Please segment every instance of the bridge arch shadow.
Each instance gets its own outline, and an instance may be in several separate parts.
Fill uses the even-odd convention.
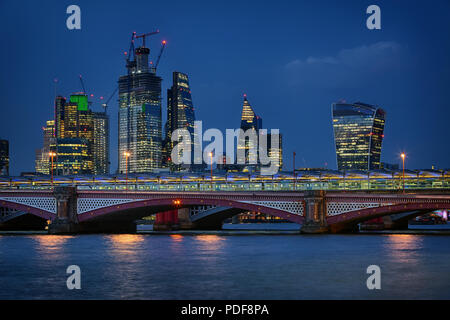
[[[1,201],[0,199],[0,207],[2,207],[19,211],[39,217],[46,220],[53,220],[56,218],[56,214],[54,214],[45,210],[37,208],[14,202],[2,199]]]
[[[351,230],[355,228],[357,224],[377,218],[387,216],[391,216],[404,213],[400,219],[404,222],[431,211],[449,209],[450,211],[450,203],[444,203],[435,202],[433,203],[417,203],[397,204],[357,210],[327,217],[327,222],[332,232],[341,232],[345,230]]]
[[[292,222],[301,224],[303,220],[302,216],[278,209],[260,205],[232,200],[214,199],[204,199],[183,197],[182,199],[176,200],[172,198],[155,199],[143,200],[120,204],[102,208],[83,213],[78,215],[78,221],[81,223],[95,223],[105,221],[116,221],[130,222],[159,212],[202,205],[221,207],[226,207],[227,209],[199,218],[193,219],[196,227],[205,228],[209,226],[214,226],[221,225],[222,221],[237,214],[248,211],[254,211],[273,216],[276,216]],[[176,201],[180,201],[179,205]]]

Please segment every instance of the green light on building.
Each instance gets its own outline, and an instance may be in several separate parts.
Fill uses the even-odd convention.
[[[75,103],[77,103],[78,109],[80,111],[87,111],[88,109],[88,99],[87,95],[71,95],[70,98],[70,102]]]

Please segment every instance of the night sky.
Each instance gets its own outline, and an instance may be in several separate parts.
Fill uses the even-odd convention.
[[[285,169],[292,170],[292,151],[297,153],[297,167],[321,167],[336,168],[336,163],[331,117],[331,104],[342,99],[380,105],[387,113],[382,162],[400,163],[399,153],[407,152],[407,168],[450,168],[449,132],[450,106],[450,1],[281,1],[134,1],[1,1],[0,5],[0,32],[2,44],[0,52],[0,138],[10,140],[11,174],[17,175],[24,171],[34,171],[35,150],[42,146],[42,126],[53,117],[54,79],[58,78],[57,93],[67,97],[81,88],[78,76],[83,75],[87,91],[95,95],[93,109],[100,110],[99,97],[112,95],[120,75],[126,74],[124,52],[128,50],[131,33],[135,30],[138,34],[159,29],[161,33],[149,40],[153,57],[158,54],[161,40],[168,40],[158,71],[163,80],[163,124],[166,120],[166,89],[171,86],[171,72],[178,71],[189,74],[196,118],[203,121],[203,128],[239,128],[244,92],[258,115],[262,117],[264,128],[279,128],[283,135]],[[108,112],[111,116],[111,172],[117,169],[117,96],[112,99]],[[382,30],[367,30],[366,25],[366,7],[374,3],[381,7]],[[74,3],[81,8],[81,30],[67,30],[66,25],[66,7]]]

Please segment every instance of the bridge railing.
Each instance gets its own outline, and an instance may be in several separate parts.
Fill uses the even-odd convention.
[[[294,184],[294,180],[278,181],[270,181],[262,182],[249,180],[247,181],[221,182],[212,182],[208,181],[198,182],[158,183],[132,182],[126,183],[103,183],[99,182],[91,183],[79,183],[75,182],[67,183],[55,183],[54,186],[75,186],[80,190],[107,190],[152,191],[202,191],[206,192],[225,191],[289,191],[322,190],[339,191],[346,190],[350,191],[365,190],[401,190],[403,187],[403,179],[350,179],[328,180],[297,180]],[[405,189],[410,190],[439,189],[450,189],[450,178],[421,178],[411,179],[405,179]],[[48,190],[53,188],[51,184],[13,184],[9,185],[0,185],[0,190]]]

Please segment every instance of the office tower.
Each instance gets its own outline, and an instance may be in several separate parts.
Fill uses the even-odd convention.
[[[9,144],[8,140],[0,140],[0,176],[5,176],[9,175],[9,167],[10,163],[9,158]]]
[[[93,138],[93,148],[94,170],[94,174],[109,174],[109,166],[110,162],[109,157],[109,118],[106,112],[94,112],[93,115],[94,137]]]
[[[57,138],[62,136],[64,131],[64,107],[66,102],[65,98],[61,96],[57,96],[55,99],[54,114],[55,127],[55,131],[54,136]]]
[[[245,130],[252,129],[258,130],[262,128],[262,118],[256,115],[256,114],[248,101],[248,100],[245,94],[244,96],[244,100],[242,109],[241,122],[241,129]]]
[[[357,102],[352,104],[344,103],[334,103],[332,106],[332,114],[337,161],[338,170],[349,170],[353,169],[366,170],[380,169],[380,163],[383,134],[385,122],[385,111],[377,106]]]
[[[246,95],[244,95],[244,100],[242,109],[241,122],[240,128],[245,132],[252,131],[256,134],[256,140],[252,140],[247,136],[242,136],[238,137],[238,153],[239,155],[239,150],[243,150],[245,157],[245,164],[242,165],[242,170],[248,170],[253,171],[259,169],[259,165],[258,136],[259,130],[262,129],[262,118],[256,115],[252,107],[248,101]],[[256,163],[250,164],[253,159],[251,159],[251,150],[254,150],[256,155]]]
[[[174,144],[171,140],[173,132],[177,129],[185,128],[189,131],[191,138],[191,163],[179,166],[175,166],[171,164],[172,169],[176,170],[185,169],[189,169],[193,171],[203,168],[202,160],[200,159],[196,165],[194,162],[194,144],[198,144],[199,140],[195,139],[194,132],[195,113],[192,101],[191,93],[188,76],[180,72],[173,72],[173,83],[171,88],[167,90],[167,121],[165,127],[165,137],[163,149],[164,150],[163,159],[163,165],[168,166],[170,162],[169,160]]]
[[[282,140],[282,134],[279,134],[269,133],[267,139],[267,143],[268,155],[271,160],[275,165],[277,167],[277,171],[281,170],[283,165]],[[276,145],[272,145],[272,137],[274,140],[278,139],[278,146]]]
[[[50,151],[50,146],[55,144],[55,120],[46,121],[46,126],[42,128],[43,130],[43,148],[36,150],[35,172],[43,174],[50,174],[50,159],[49,155]]]
[[[132,50],[126,66],[129,74],[120,77],[118,82],[119,86],[119,152],[118,156],[119,164],[118,171],[123,173],[127,172],[150,172],[154,169],[161,167],[162,147],[161,100],[161,78],[154,74],[155,70],[149,68],[148,58],[150,51],[145,45]],[[125,155],[127,151],[130,155],[127,162]]]
[[[55,134],[56,140],[51,147],[51,150],[57,153],[56,159],[54,159],[54,164],[55,174],[76,174],[81,173],[86,174],[90,174],[94,173],[94,115],[89,106],[87,95],[83,93],[71,94],[69,101],[62,97],[58,96],[55,100]],[[73,168],[69,167],[73,164]]]
[[[57,143],[50,146],[50,150],[58,155],[54,161],[53,168],[53,175],[67,175],[88,174],[92,174],[91,161],[91,157],[89,154],[89,141],[83,138],[57,138]]]

